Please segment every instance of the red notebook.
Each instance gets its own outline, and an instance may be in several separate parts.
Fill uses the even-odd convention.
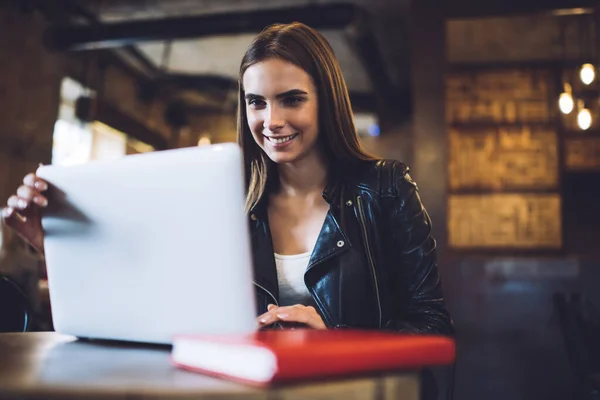
[[[455,356],[455,344],[452,339],[442,336],[400,334],[391,332],[351,330],[317,330],[300,329],[296,330],[275,330],[261,331],[245,336],[205,336],[183,335],[174,338],[171,358],[176,366],[184,369],[258,385],[280,382],[406,369],[414,370],[427,366],[452,364]]]

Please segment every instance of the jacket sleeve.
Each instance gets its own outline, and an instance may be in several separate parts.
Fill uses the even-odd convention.
[[[403,332],[454,335],[453,323],[445,306],[437,263],[436,243],[431,234],[432,228],[430,218],[421,201],[417,187],[408,174],[408,169],[405,165],[404,168],[396,170],[395,184],[398,195],[393,201],[391,212],[392,216],[389,249],[391,257],[390,261],[392,284],[392,300],[394,304],[394,314],[391,320],[387,321],[384,328]]]

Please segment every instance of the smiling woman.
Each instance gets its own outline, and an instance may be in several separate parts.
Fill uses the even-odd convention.
[[[431,236],[431,222],[405,165],[397,161],[376,159],[361,148],[353,121],[348,92],[338,63],[329,44],[320,33],[301,23],[268,26],[251,44],[241,63],[239,81],[238,141],[243,150],[248,193],[246,205],[251,221],[259,327],[274,328],[292,323],[319,329],[342,327],[386,329],[409,332],[453,334],[452,324],[444,304],[436,261],[435,241]]]
[[[273,163],[285,164],[293,161],[294,168],[282,167],[298,171],[316,161],[319,165],[326,163],[329,172],[351,168],[361,162],[375,159],[360,147],[353,121],[348,91],[338,62],[331,47],[324,37],[316,31],[300,23],[285,25],[278,24],[268,27],[254,40],[242,60],[239,77],[240,83],[238,126],[238,139],[244,151],[249,190],[246,209],[256,206],[266,187],[268,175]],[[275,176],[280,170],[270,172],[269,184],[278,186],[281,182]]]

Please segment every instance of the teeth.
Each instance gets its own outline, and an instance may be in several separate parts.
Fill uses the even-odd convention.
[[[270,141],[276,144],[281,144],[286,142],[296,137],[296,134],[283,138],[269,138]]]

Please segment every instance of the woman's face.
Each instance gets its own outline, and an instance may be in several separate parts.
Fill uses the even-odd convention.
[[[318,98],[315,86],[312,79],[304,70],[293,64],[279,59],[270,59],[253,65],[246,70],[242,78],[245,95],[245,104],[249,127],[256,142],[273,162],[280,163],[293,163],[317,151],[318,123]]]

